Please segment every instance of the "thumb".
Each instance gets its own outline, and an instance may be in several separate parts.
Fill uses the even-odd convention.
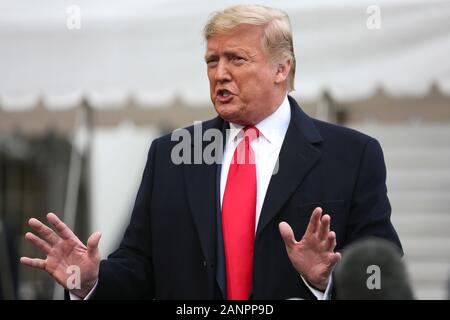
[[[279,225],[279,230],[282,237],[286,246],[290,246],[296,244],[297,242],[295,239],[294,233],[291,227],[288,223],[283,221]]]
[[[101,233],[99,232],[94,232],[89,238],[87,242],[88,254],[91,256],[97,255],[98,253],[98,247],[101,236]]]

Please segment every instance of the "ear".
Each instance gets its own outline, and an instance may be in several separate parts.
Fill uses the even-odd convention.
[[[288,76],[292,66],[292,60],[290,59],[288,59],[277,63],[277,67],[275,77],[275,83],[278,84],[285,82]]]

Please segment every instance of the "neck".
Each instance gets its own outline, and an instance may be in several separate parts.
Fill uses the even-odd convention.
[[[246,125],[255,125],[271,115],[280,107],[284,100],[287,94],[287,91],[283,91],[273,97],[270,102],[271,108],[267,110],[269,111],[256,119],[254,119],[253,123],[245,124]]]

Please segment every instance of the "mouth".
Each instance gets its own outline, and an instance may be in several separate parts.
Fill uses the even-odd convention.
[[[234,94],[230,91],[226,89],[220,89],[216,91],[216,100],[222,103],[226,103],[230,102],[233,98]]]

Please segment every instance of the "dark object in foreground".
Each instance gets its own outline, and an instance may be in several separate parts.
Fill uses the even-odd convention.
[[[398,248],[389,241],[379,238],[368,238],[357,242],[347,247],[343,252],[343,258],[334,271],[334,277],[336,288],[337,299],[384,300],[412,300],[414,297],[405,266],[402,260],[402,255]]]

